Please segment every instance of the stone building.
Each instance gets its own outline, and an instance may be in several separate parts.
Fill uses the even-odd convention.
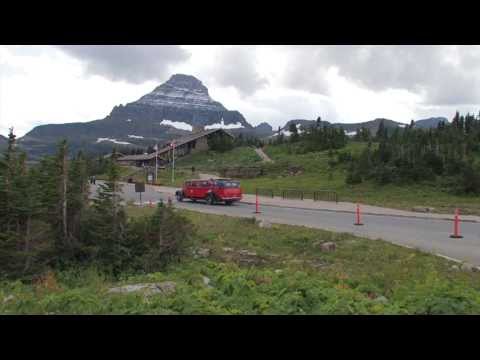
[[[209,150],[208,140],[214,136],[228,136],[234,138],[230,133],[222,129],[213,129],[209,130],[201,130],[180,138],[173,140],[175,144],[175,159],[187,155],[199,152]],[[129,155],[121,157],[117,160],[120,165],[128,165],[142,167],[151,166],[155,166],[155,158],[158,153],[158,165],[162,166],[171,162],[172,156],[172,150],[170,144],[171,142],[167,144],[156,153],[136,155]]]

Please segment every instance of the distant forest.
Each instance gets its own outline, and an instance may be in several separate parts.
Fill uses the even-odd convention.
[[[332,165],[339,164],[347,167],[346,183],[357,184],[367,181],[373,181],[380,185],[392,183],[400,185],[410,183],[429,182],[449,192],[460,194],[480,194],[480,114],[476,116],[472,114],[460,115],[457,111],[451,123],[440,122],[436,128],[425,129],[414,127],[414,121],[404,127],[387,128],[382,119],[376,132],[372,134],[368,128],[360,128],[352,138],[346,136],[343,129],[331,127],[322,124],[320,117],[314,126],[299,129],[292,123],[288,130],[290,136],[286,137],[280,130],[274,139],[270,140],[271,145],[290,144],[289,151],[299,154],[315,151],[329,150],[330,156],[334,151],[337,155],[337,161],[331,161]],[[348,151],[338,151],[346,146],[349,141],[364,142],[368,146],[359,154],[353,154]]]
[[[382,123],[374,137],[364,131],[359,131],[353,139],[367,141],[367,148],[357,157],[353,157],[349,164],[347,182],[352,184],[359,183],[365,180],[372,180],[380,184],[394,183],[399,184],[412,182],[435,181],[441,186],[456,193],[480,193],[480,168],[478,163],[480,152],[480,116],[475,116],[471,114],[461,115],[457,112],[451,123],[439,123],[437,128],[425,129],[416,129],[413,122],[402,129],[397,127],[393,132],[389,133]],[[378,145],[373,147],[373,141]]]

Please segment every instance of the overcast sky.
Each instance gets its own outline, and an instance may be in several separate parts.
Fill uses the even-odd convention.
[[[292,119],[314,119],[319,116],[331,122],[360,122],[382,117],[402,122],[433,116],[444,116],[450,119],[456,110],[477,113],[480,109],[480,46],[198,46],[0,46],[0,134],[6,135],[11,125],[20,137],[37,125],[52,123],[81,122],[104,118],[114,106],[135,101],[168,79],[174,72],[194,75],[206,85],[213,99],[221,102],[228,110],[239,110],[252,125],[267,121],[275,128]]]

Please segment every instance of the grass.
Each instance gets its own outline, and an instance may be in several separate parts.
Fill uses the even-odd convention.
[[[172,183],[172,168],[168,166],[164,169],[159,170],[157,185],[172,186],[180,187],[187,180],[198,178],[201,173],[217,173],[220,168],[231,166],[255,166],[261,164],[261,160],[252,147],[244,146],[235,148],[228,152],[223,153],[211,151],[202,152],[185,157],[177,159],[175,163],[175,175]],[[122,167],[122,175],[125,179],[131,177],[136,181],[145,182],[145,173],[137,168],[127,167]],[[192,166],[195,167],[195,172],[192,173]]]
[[[408,210],[415,206],[426,206],[435,208],[436,213],[452,213],[457,206],[463,214],[473,214],[480,215],[480,196],[464,195],[455,195],[442,190],[436,183],[427,183],[404,185],[400,186],[391,184],[380,186],[370,181],[355,185],[345,184],[346,168],[337,164],[330,175],[328,164],[329,157],[327,151],[302,154],[289,154],[288,145],[266,146],[265,151],[275,161],[272,165],[262,163],[252,148],[244,147],[222,154],[211,152],[201,153],[179,160],[174,186],[181,186],[185,180],[197,177],[199,172],[213,172],[223,166],[264,166],[266,170],[266,175],[251,179],[242,179],[242,187],[246,193],[255,193],[256,188],[273,189],[276,195],[280,196],[282,189],[323,190],[332,190],[337,192],[340,201],[358,202],[373,205]],[[356,155],[367,145],[363,143],[350,142],[345,149],[339,149],[339,153],[349,151]],[[171,170],[167,169],[160,174],[160,183],[171,187]],[[292,175],[287,172],[288,166],[302,166],[303,172],[298,175]],[[196,174],[191,174],[191,166],[195,166]]]
[[[121,279],[114,281],[103,276],[93,269],[64,272],[49,275],[48,280],[35,285],[12,282],[0,284],[0,300],[13,294],[14,300],[0,302],[0,313],[5,314],[268,314],[475,314],[480,312],[480,273],[465,272],[452,269],[452,263],[444,259],[377,240],[371,240],[348,235],[296,226],[274,225],[270,229],[260,228],[251,220],[186,211],[181,211],[196,227],[197,233],[180,262],[171,264],[164,272],[148,274],[124,274]],[[168,281],[177,283],[177,292],[170,296],[155,295],[148,297],[139,294],[115,295],[106,293],[109,287],[143,282]],[[258,262],[253,265],[242,264],[238,250],[255,251]],[[194,258],[191,249],[209,248],[212,254],[206,258]],[[142,216],[153,212],[151,208],[128,208],[130,216]],[[336,242],[336,252],[322,252],[318,245],[327,241]],[[202,277],[209,277],[211,287],[205,286]]]

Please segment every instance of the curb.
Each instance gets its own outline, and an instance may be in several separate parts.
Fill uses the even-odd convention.
[[[402,215],[386,214],[367,212],[362,212],[362,214],[367,215],[377,216],[398,217],[405,218],[422,219],[429,220],[454,221],[453,217],[451,218],[447,217],[443,217],[435,218],[425,216],[417,215],[419,216],[413,215]],[[310,208],[290,206],[267,204],[262,205],[267,206],[283,208],[295,209],[317,211],[325,211],[334,212],[355,214],[355,210],[349,211],[351,210],[339,210],[320,208]],[[460,222],[469,223],[480,223],[480,220],[462,219],[461,218]],[[249,204],[251,205],[255,205],[254,201],[241,200],[239,203]],[[161,185],[151,185],[155,187],[163,185]]]
[[[455,219],[446,217],[436,218],[422,216],[408,215],[404,215],[384,214],[368,212],[362,212],[363,215],[383,216],[390,217],[398,217],[420,219],[434,220],[451,221]],[[289,206],[279,205],[265,204],[261,206],[267,206],[284,208],[305,210],[318,211],[325,211],[334,212],[355,214],[355,211],[345,210],[339,210],[320,208],[308,208]],[[464,219],[459,222],[480,223],[480,221],[476,220]],[[255,202],[241,200],[240,203],[255,205]]]

